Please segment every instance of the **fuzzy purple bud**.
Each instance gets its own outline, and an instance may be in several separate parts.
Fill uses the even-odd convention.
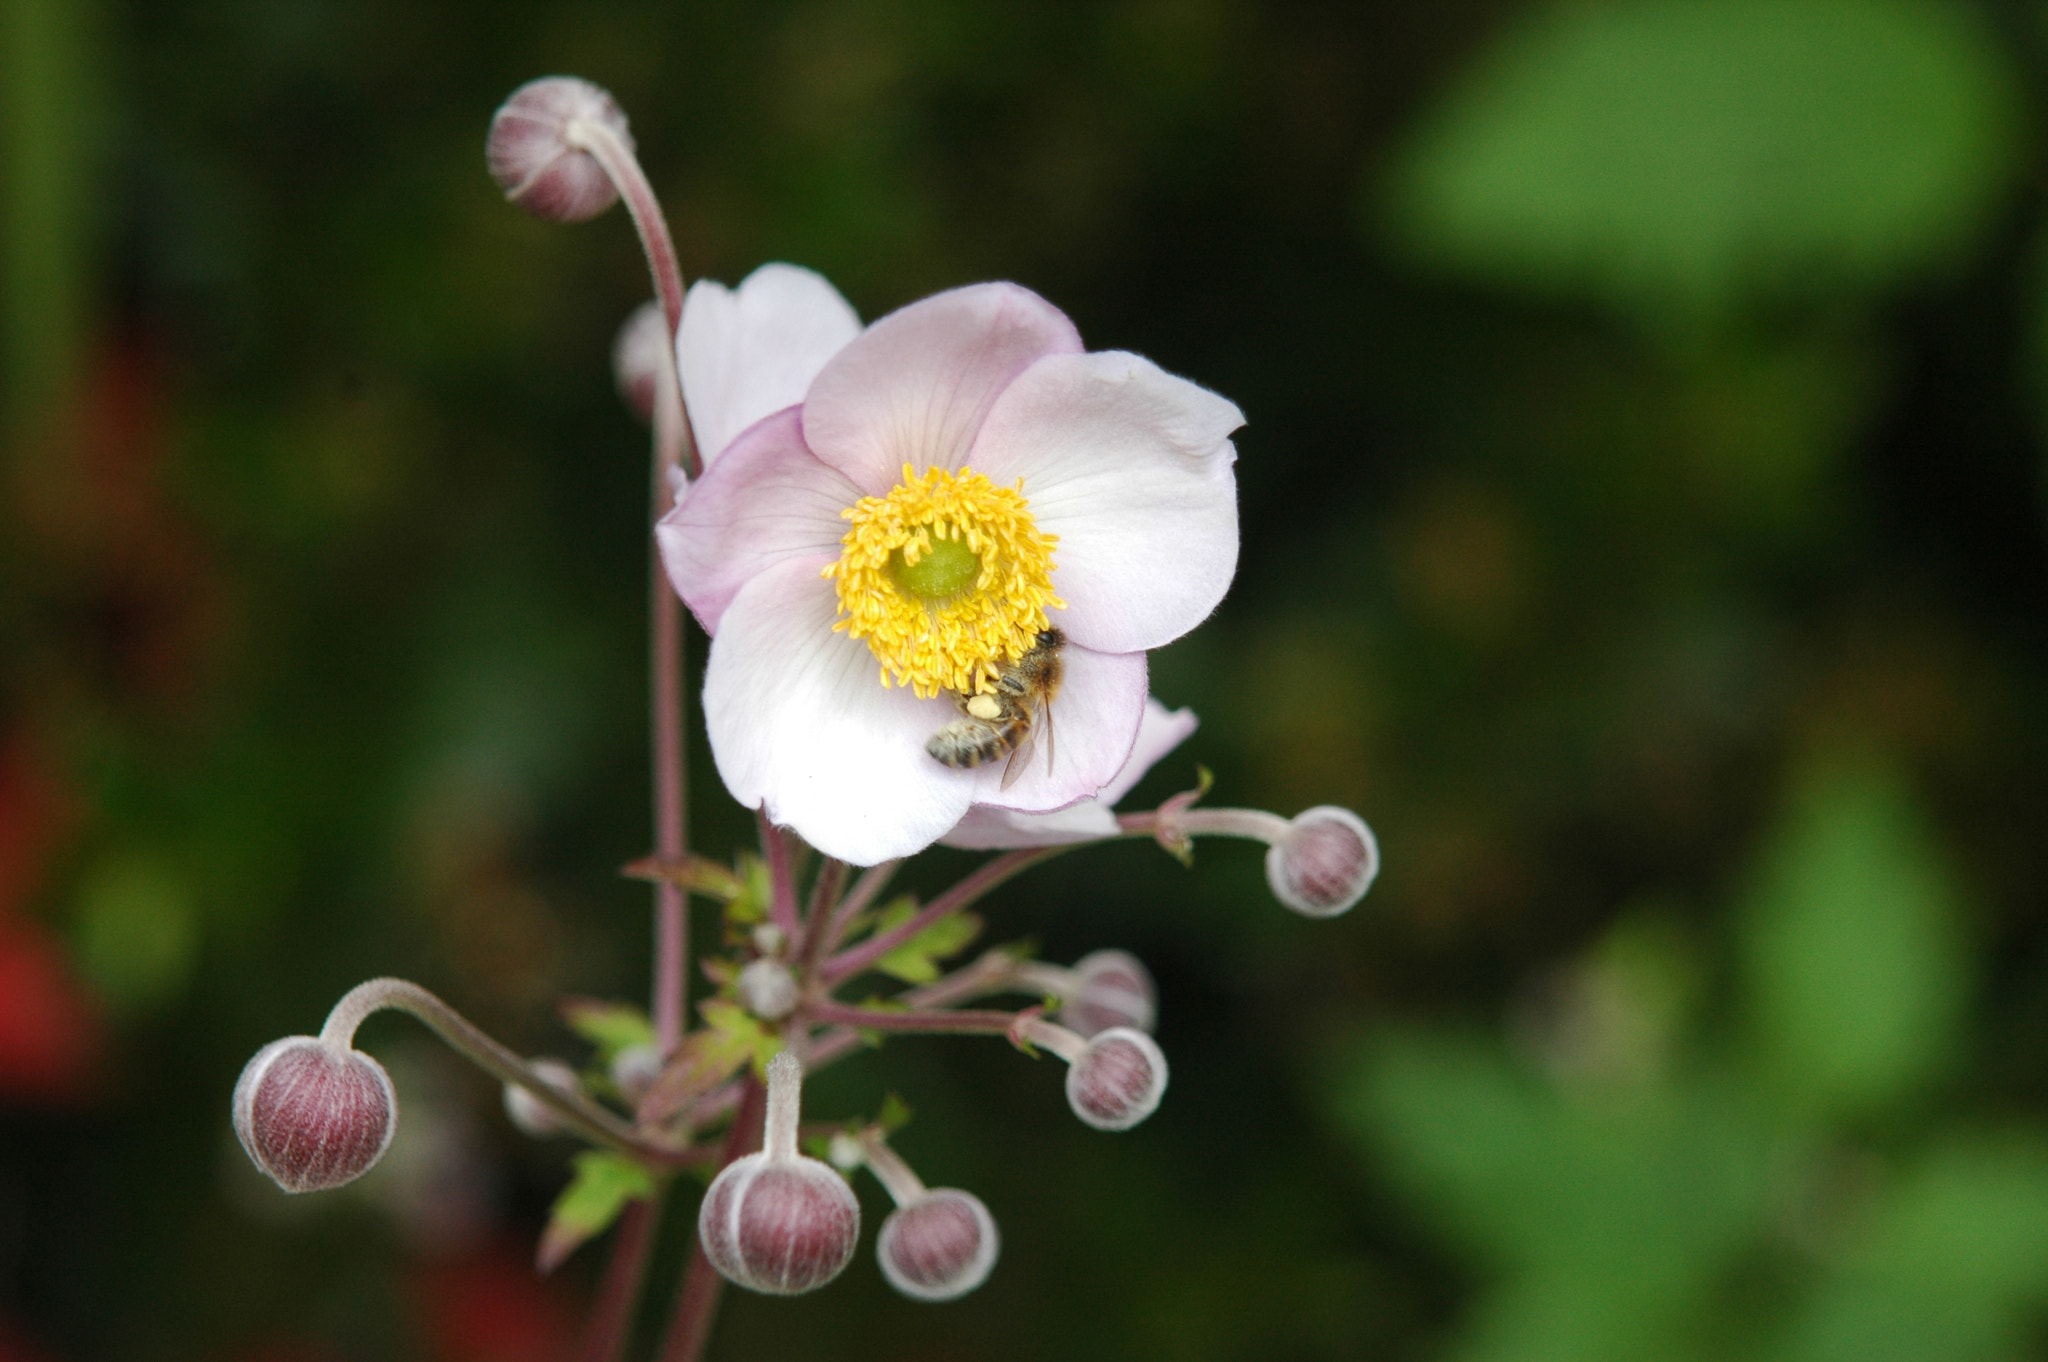
[[[607,91],[574,77],[549,77],[528,82],[513,93],[492,119],[486,146],[488,170],[512,203],[543,219],[561,222],[582,221],[602,213],[618,199],[616,188],[597,159],[580,145],[570,126],[578,122],[608,131],[629,153],[633,146],[624,115]]]
[[[544,1138],[561,1133],[564,1127],[556,1112],[524,1087],[509,1083],[504,1085],[503,1098],[507,1116],[520,1131],[535,1138]],[[575,1070],[563,1060],[544,1057],[529,1061],[529,1068],[543,1081],[557,1090],[567,1093],[579,1091],[580,1081]]]
[[[763,1151],[736,1159],[715,1178],[699,1209],[699,1241],[712,1265],[734,1284],[769,1294],[796,1295],[825,1285],[843,1270],[856,1248],[859,1232],[859,1204],[845,1180],[827,1164],[796,1152],[801,1064],[785,1050],[770,1062],[767,1118]]]
[[[884,1276],[896,1290],[914,1299],[933,1302],[952,1300],[976,1288],[987,1278],[998,1256],[1000,1244],[995,1222],[980,1199],[959,1189],[935,1188],[896,1209],[883,1223],[877,1239],[877,1254]]]
[[[1151,1037],[1130,1027],[1115,1027],[1094,1036],[1071,1062],[1065,1085],[1071,1107],[1083,1122],[1100,1130],[1119,1131],[1137,1125],[1157,1108],[1169,1079],[1165,1057]]]
[[[1372,831],[1354,812],[1337,806],[1316,806],[1294,817],[1286,836],[1270,845],[1265,863],[1270,887],[1284,905],[1307,916],[1319,918],[1337,916],[1354,906],[1366,893],[1379,871],[1379,852]]]
[[[1128,952],[1113,949],[1093,952],[1074,964],[1072,971],[1075,983],[1073,995],[1063,1003],[1058,1014],[1061,1023],[1086,1038],[1121,1025],[1150,1033],[1156,1016],[1154,984],[1142,963]]]
[[[652,422],[662,383],[673,373],[670,342],[665,315],[658,302],[650,300],[636,309],[622,326],[615,339],[612,358],[615,379],[621,397],[644,424]]]
[[[742,967],[735,984],[738,1001],[748,1012],[764,1021],[780,1021],[794,1012],[800,999],[800,991],[790,968],[777,959],[759,958]]]
[[[390,1077],[376,1060],[348,1047],[305,1035],[273,1041],[254,1056],[240,1075],[232,1100],[233,1123],[241,1143],[257,1166],[289,1193],[338,1188],[374,1167],[388,1147],[396,1127],[397,1103]]]

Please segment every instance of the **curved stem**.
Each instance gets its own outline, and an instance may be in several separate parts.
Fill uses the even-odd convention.
[[[1267,811],[1223,808],[1192,808],[1121,815],[1117,820],[1123,836],[1179,835],[1184,836],[1228,836],[1262,841],[1270,845],[1283,841],[1292,833],[1291,821]]]
[[[1066,845],[1009,851],[987,862],[899,926],[829,959],[820,970],[820,978],[829,986],[854,976],[940,919],[963,908],[1022,871],[1070,848]]]
[[[376,1011],[391,1009],[405,1012],[428,1026],[456,1051],[494,1077],[524,1089],[561,1120],[565,1127],[593,1143],[663,1170],[694,1165],[702,1158],[689,1150],[648,1141],[615,1114],[589,1100],[580,1090],[567,1091],[553,1086],[531,1070],[519,1056],[475,1026],[431,992],[406,980],[381,977],[356,986],[335,1005],[321,1031],[321,1040],[349,1047],[359,1023]]]
[[[635,156],[609,127],[583,118],[570,118],[563,129],[564,141],[589,153],[597,161],[621,196],[638,232],[664,312],[669,335],[673,337],[680,325],[684,297],[682,274],[664,214]]]
[[[858,1138],[866,1164],[890,1195],[894,1203],[900,1207],[925,1195],[926,1185],[889,1145],[879,1128],[869,1127]]]

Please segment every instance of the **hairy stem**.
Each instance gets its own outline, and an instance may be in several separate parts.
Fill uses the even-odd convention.
[[[820,978],[829,986],[854,976],[942,918],[965,907],[1017,874],[1070,848],[1059,846],[1014,850],[991,859],[902,924],[828,960],[820,970]]]
[[[615,1114],[591,1101],[579,1090],[567,1091],[555,1087],[533,1072],[519,1056],[475,1026],[431,992],[409,981],[381,977],[356,986],[334,1006],[321,1032],[322,1041],[348,1046],[361,1022],[373,1012],[389,1009],[402,1011],[424,1023],[457,1052],[500,1081],[519,1086],[548,1108],[568,1129],[592,1143],[660,1169],[696,1165],[702,1157],[689,1149],[650,1142]]]

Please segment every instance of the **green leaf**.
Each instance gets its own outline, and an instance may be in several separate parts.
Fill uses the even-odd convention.
[[[873,968],[909,984],[929,983],[941,976],[938,962],[960,952],[980,934],[982,921],[972,914],[955,913],[937,920],[876,961]],[[893,930],[909,920],[918,909],[906,899],[884,911],[876,927],[877,936]]]
[[[759,857],[743,854],[739,859],[741,890],[725,906],[725,917],[729,928],[744,929],[765,920],[772,897],[772,880],[767,866]]]
[[[579,1246],[608,1227],[629,1201],[652,1196],[656,1183],[645,1167],[611,1152],[591,1150],[574,1156],[572,1179],[555,1202],[536,1255],[540,1272],[551,1272]]]
[[[1858,1112],[1903,1096],[1932,1075],[1951,1051],[1969,983],[1956,892],[1927,820],[1900,777],[1875,758],[1836,759],[1796,775],[1786,811],[1770,834],[1740,918],[1750,1018],[1763,1060],[1793,1101],[1823,1115]]]
[[[2019,119],[2014,74],[1967,7],[1923,0],[1630,0],[1624,3],[1552,5],[1516,28],[1448,90],[1397,163],[1388,205],[1398,233],[1418,254],[1497,282],[1606,300],[1659,326],[1721,321],[1762,300],[1821,299],[1871,290],[1954,260],[1981,235],[2016,175]]]
[[[702,1004],[700,1011],[716,1039],[712,1044],[713,1050],[722,1055],[737,1055],[741,1060],[750,1061],[757,1076],[765,1077],[767,1062],[783,1048],[780,1036],[764,1027],[759,1020],[735,1003],[713,1000]]]
[[[885,1133],[893,1133],[907,1125],[912,1118],[913,1110],[900,1096],[893,1092],[886,1093],[877,1118],[877,1123]]]
[[[586,998],[573,998],[562,1001],[561,1013],[569,1028],[596,1046],[600,1063],[607,1063],[621,1051],[632,1046],[654,1043],[654,1030],[645,1012],[633,1005]]]
[[[2048,1151],[2036,1136],[1952,1135],[1881,1195],[1866,1219],[1866,1231],[1846,1252],[1842,1270],[1825,1281],[1792,1320],[1784,1356],[1791,1362],[1858,1362],[1879,1356],[1894,1362],[1962,1362],[2029,1356],[2030,1318],[2048,1296]]]

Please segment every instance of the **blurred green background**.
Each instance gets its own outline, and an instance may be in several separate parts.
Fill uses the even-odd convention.
[[[1360,910],[1311,924],[1272,903],[1253,847],[1206,843],[1191,873],[1143,844],[1077,852],[989,901],[990,930],[1061,959],[1122,945],[1154,967],[1175,1085],[1151,1122],[1111,1139],[1070,1118],[1053,1071],[991,1042],[902,1040],[818,1078],[814,1111],[857,1113],[893,1088],[918,1111],[900,1146],[927,1179],[982,1194],[1006,1237],[996,1276],[959,1305],[914,1306],[887,1291],[866,1249],[839,1285],[795,1302],[729,1295],[714,1358],[1998,1360],[2048,1355],[2048,207],[2042,191],[2048,8],[1913,0],[1654,0],[1566,5],[1205,0],[436,0],[0,0],[0,1359],[538,1359],[564,1356],[602,1254],[537,1280],[527,1263],[569,1149],[513,1136],[490,1088],[397,1018],[361,1036],[393,1069],[407,1116],[391,1160],[350,1191],[290,1201],[255,1180],[228,1129],[228,1091],[245,1058],[374,973],[416,977],[525,1051],[578,1052],[551,1009],[563,991],[638,998],[647,978],[647,895],[613,870],[644,850],[644,438],[611,391],[609,343],[648,285],[623,216],[549,227],[504,206],[481,166],[489,113],[523,79],[572,71],[621,99],[692,273],[734,281],[769,258],[818,267],[869,317],[963,281],[1013,277],[1067,308],[1093,346],[1138,350],[1240,402],[1244,565],[1218,616],[1155,658],[1155,692],[1204,719],[1138,798],[1218,773],[1217,803],[1355,806],[1381,833],[1387,871]],[[697,744],[695,826],[714,855],[748,837]],[[911,878],[932,888],[972,861],[936,853]]]

